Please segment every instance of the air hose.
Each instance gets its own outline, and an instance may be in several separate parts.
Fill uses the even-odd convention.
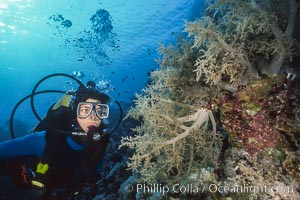
[[[40,117],[36,111],[34,104],[34,97],[37,89],[41,83],[50,78],[58,76],[62,76],[70,78],[77,82],[80,86],[85,87],[83,83],[77,79],[70,75],[62,73],[54,73],[56,74],[51,74],[46,76],[38,81],[36,85],[34,87],[30,96],[30,102],[31,108],[33,113],[40,123],[42,123],[45,127],[57,132],[59,132],[65,134],[71,134],[71,132],[69,131],[62,130],[55,127],[51,125],[46,122]]]
[[[15,139],[14,124],[13,126],[14,120],[13,121],[14,117],[14,116],[17,109],[26,99],[30,98],[32,94],[28,95],[21,99],[14,107],[11,113],[10,120],[10,130],[11,136],[14,140]],[[65,95],[65,91],[55,90],[43,90],[45,91],[40,91],[33,94],[36,95],[44,93],[64,93]]]

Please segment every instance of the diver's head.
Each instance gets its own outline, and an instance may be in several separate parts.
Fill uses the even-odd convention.
[[[87,100],[83,102],[79,102],[77,106],[77,121],[80,127],[86,132],[88,132],[91,126],[99,127],[101,123],[102,119],[104,119],[108,117],[109,112],[109,108],[107,104],[102,104],[98,99],[88,98]]]
[[[108,100],[109,102],[109,97],[105,94],[100,92],[96,89],[96,85],[94,82],[90,81],[87,83],[87,87],[84,87],[80,86],[76,92],[74,98],[72,105],[76,121],[75,125],[80,126],[80,127],[84,132],[88,132],[90,129],[90,127],[99,127],[101,124],[102,120],[108,117],[109,112],[109,108],[107,104]]]

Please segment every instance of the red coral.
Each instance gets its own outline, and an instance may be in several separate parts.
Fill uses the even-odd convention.
[[[268,147],[274,147],[277,145],[278,137],[278,132],[270,126],[268,118],[264,113],[260,112],[253,116],[253,117],[249,124],[251,128],[251,132],[249,132],[248,136],[243,138],[245,150],[252,154],[255,154],[261,151],[263,148]]]
[[[251,154],[256,154],[266,147],[274,147],[277,145],[278,137],[278,133],[275,129],[271,127],[268,114],[269,114],[269,107],[267,106],[263,107],[259,112],[252,116],[247,113],[245,108],[241,105],[237,98],[229,100],[224,98],[223,102],[229,102],[222,105],[227,107],[226,111],[223,110],[223,119],[226,119],[226,121],[223,120],[225,128],[231,135],[231,142],[234,143],[242,144],[244,149]],[[230,109],[227,108],[230,107]]]

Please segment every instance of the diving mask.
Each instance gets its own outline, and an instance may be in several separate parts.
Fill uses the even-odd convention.
[[[81,102],[78,104],[77,111],[77,117],[82,118],[87,118],[92,112],[93,111],[99,119],[104,119],[108,118],[109,114],[109,106],[106,104],[102,104],[94,102]]]

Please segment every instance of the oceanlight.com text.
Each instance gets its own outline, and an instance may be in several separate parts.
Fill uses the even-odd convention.
[[[195,195],[203,193],[220,193],[224,194],[233,193],[248,193],[252,195],[255,195],[259,193],[267,193],[272,194],[276,193],[283,194],[294,193],[294,187],[282,186],[264,186],[240,185],[228,186],[224,185],[220,185],[212,183],[213,184],[208,184],[200,187],[192,184],[183,185],[179,184],[175,184],[171,186],[160,184],[142,184],[130,185],[130,184],[125,187],[125,190],[128,192],[136,191],[138,193],[152,194],[157,193],[164,195],[171,193],[179,194],[179,193]]]

